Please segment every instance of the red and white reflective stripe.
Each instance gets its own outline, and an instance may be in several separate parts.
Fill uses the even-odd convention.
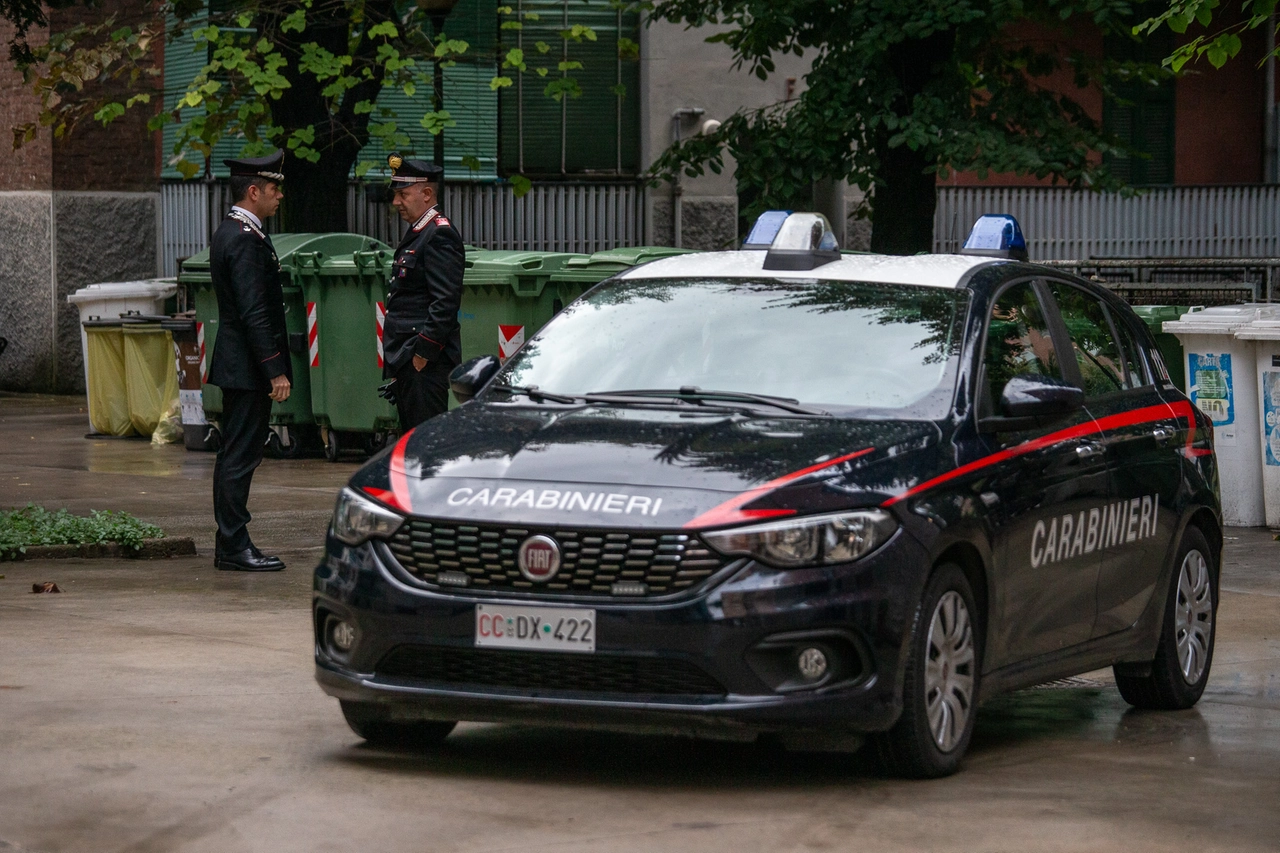
[[[385,315],[385,310],[384,303],[380,301],[375,303],[375,315],[377,338],[377,364],[380,369],[384,367],[384,356],[383,339]]]
[[[202,384],[207,383],[208,379],[208,374],[206,356],[206,349],[204,327],[204,323],[198,322],[196,325],[198,350],[199,352],[199,363],[201,380]]]
[[[504,360],[512,356],[523,344],[525,340],[525,330],[523,325],[504,325],[500,324],[498,328],[499,332],[498,338],[500,359]]]
[[[319,367],[318,330],[316,302],[307,302],[307,330],[309,346],[310,367],[315,368]]]

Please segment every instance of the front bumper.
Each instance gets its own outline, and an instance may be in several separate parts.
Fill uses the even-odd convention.
[[[928,555],[916,539],[901,529],[885,547],[858,563],[778,573],[746,560],[733,564],[693,592],[665,601],[508,596],[471,590],[439,591],[418,588],[403,580],[389,552],[380,543],[349,547],[329,537],[326,556],[314,573],[314,612],[317,680],[325,692],[342,700],[387,704],[393,719],[434,719],[548,724],[720,734],[802,729],[868,732],[887,730],[900,715],[902,658],[927,571]],[[590,607],[596,610],[596,653],[516,652],[474,648],[476,603]],[[833,657],[832,674],[812,687],[782,673],[794,659],[789,650],[817,643]],[[326,626],[334,617],[356,626],[356,645],[342,655],[327,641]],[[519,672],[518,684],[504,684],[501,672]],[[544,669],[552,674],[544,685],[530,672]],[[585,687],[573,684],[574,673],[587,673]],[[593,667],[609,667],[609,679],[591,671]]]

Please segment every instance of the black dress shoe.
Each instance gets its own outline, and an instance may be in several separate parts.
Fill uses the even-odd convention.
[[[267,555],[262,552],[255,546],[251,545],[250,548],[254,555],[261,560],[278,565],[280,568],[284,568],[284,563],[280,558],[271,555]]]
[[[283,563],[277,559],[260,556],[254,553],[254,548],[249,548],[239,552],[228,554],[223,554],[216,559],[216,567],[221,570],[246,571],[257,572],[278,571],[284,568]]]

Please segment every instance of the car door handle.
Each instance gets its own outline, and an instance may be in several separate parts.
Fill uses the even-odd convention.
[[[1075,451],[1078,458],[1083,459],[1089,459],[1104,453],[1104,449],[1101,445],[1092,443],[1083,443],[1076,446]]]
[[[1158,444],[1165,444],[1169,441],[1176,435],[1176,431],[1170,428],[1161,426],[1154,429],[1151,434]]]

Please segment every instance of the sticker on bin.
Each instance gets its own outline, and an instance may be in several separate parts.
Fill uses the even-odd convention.
[[[202,394],[201,390],[184,390],[179,390],[179,397],[181,409],[181,422],[185,425],[204,425],[208,423],[204,412]]]
[[[375,303],[375,307],[374,311],[375,315],[377,342],[376,346],[377,352],[377,365],[380,370],[384,367],[384,350],[383,341],[385,317],[385,310],[384,303],[380,301]]]
[[[316,302],[307,302],[307,329],[309,348],[310,367],[315,368],[319,367],[318,334],[317,311]]]
[[[512,356],[525,341],[525,331],[523,325],[503,325],[499,324],[499,342],[500,358],[504,360]]]

